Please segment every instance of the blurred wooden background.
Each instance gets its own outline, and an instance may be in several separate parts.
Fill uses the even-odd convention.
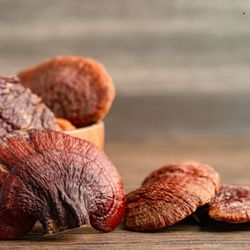
[[[249,29],[250,15],[250,2],[243,0],[223,0],[211,2],[204,0],[168,0],[129,0],[125,1],[107,0],[96,1],[88,0],[75,0],[71,1],[63,0],[0,0],[0,34],[1,38],[0,49],[0,74],[11,74],[23,67],[40,61],[44,58],[59,54],[89,55],[102,61],[108,68],[115,80],[119,93],[124,94],[159,94],[173,92],[239,92],[250,89],[249,81],[250,75],[249,67],[250,61],[249,45],[250,39]]]
[[[117,88],[118,96],[112,111],[107,120],[108,132],[108,138],[158,136],[168,135],[174,133],[250,133],[250,119],[248,110],[250,93],[250,55],[249,51],[250,37],[249,27],[250,21],[250,2],[243,0],[222,0],[218,1],[196,0],[177,0],[173,1],[161,0],[129,0],[125,1],[107,0],[98,1],[86,0],[52,0],[0,0],[0,74],[5,75],[15,74],[21,68],[40,62],[45,58],[60,54],[70,54],[91,56],[103,62],[113,77]]]

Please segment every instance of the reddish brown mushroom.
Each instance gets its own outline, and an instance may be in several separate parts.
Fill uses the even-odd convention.
[[[40,221],[43,226],[45,235],[49,235],[66,230],[78,227],[87,224],[91,224],[94,228],[103,232],[108,232],[114,229],[119,223],[123,215],[125,204],[125,196],[120,175],[112,163],[102,151],[92,144],[86,141],[72,137],[61,132],[50,130],[39,130],[33,129],[26,132],[20,131],[8,134],[0,139],[0,239],[10,239],[22,237],[29,232],[36,221]]]
[[[49,128],[58,130],[60,129],[55,120],[54,114],[50,110],[42,101],[41,98],[34,94],[28,89],[25,89],[20,83],[17,77],[0,77],[0,136],[1,136],[14,130],[32,128]]]
[[[212,219],[225,222],[232,223],[243,223],[250,222],[250,187],[246,186],[223,185],[214,200],[211,204],[209,208],[209,215]]]
[[[95,123],[104,118],[110,108],[115,95],[115,89],[111,78],[103,66],[99,63],[89,58],[70,56],[59,56],[46,61],[39,65],[21,71],[18,75],[23,85],[30,88],[35,93],[42,97],[43,101],[51,108],[57,117],[64,118],[70,121],[77,126],[83,126]]]
[[[199,207],[211,201],[219,188],[219,183],[220,181],[218,173],[210,166],[193,162],[185,162],[181,163],[175,163],[167,165],[151,173],[142,184],[142,187],[134,191],[127,195],[127,202],[125,211],[124,222],[126,228],[130,230],[139,231],[147,231],[160,229],[174,224],[190,215]]]

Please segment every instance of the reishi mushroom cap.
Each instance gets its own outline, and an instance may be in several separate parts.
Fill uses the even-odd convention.
[[[23,85],[21,85],[19,80],[16,76],[10,77],[4,77],[0,76],[0,136],[18,129],[39,128],[48,128],[52,129],[61,130],[60,129],[56,122],[55,117],[51,110],[42,102],[41,98],[31,92],[30,89],[26,89]]]
[[[210,204],[208,212],[210,217],[215,220],[222,221],[230,223],[243,223],[250,222],[250,187],[248,186],[223,185],[222,186],[219,192],[216,196],[212,203]]]
[[[76,126],[87,126],[102,120],[108,112],[115,96],[115,89],[111,78],[102,64],[90,58],[73,56],[57,56],[46,61],[36,66],[25,69],[18,73],[18,75],[23,85],[29,88],[35,93],[41,97],[46,104],[50,107],[57,117],[64,118],[70,121]]]
[[[151,173],[145,180],[140,188],[132,192],[127,195],[127,201],[124,218],[124,224],[127,229],[135,231],[148,231],[157,230],[172,225],[189,216],[199,207],[209,203],[214,197],[220,186],[220,179],[218,173],[213,168],[208,165],[202,164],[195,162],[183,162],[179,163],[169,164]]]
[[[91,224],[94,228],[103,232],[107,232],[113,230],[119,223],[123,215],[125,204],[125,195],[121,178],[116,168],[102,150],[88,142],[54,130],[42,130],[33,129],[26,131],[19,131],[8,134],[0,138],[0,238],[5,239],[20,238],[29,232],[37,220],[41,222],[45,235],[49,235],[71,229],[79,227],[86,224]]]

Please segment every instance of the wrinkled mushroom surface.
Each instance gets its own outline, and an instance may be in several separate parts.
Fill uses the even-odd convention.
[[[160,229],[174,224],[190,215],[199,207],[211,201],[219,188],[220,179],[218,173],[210,166],[194,162],[184,162],[180,163],[175,163],[167,165],[151,173],[145,180],[140,188],[127,195],[127,202],[125,211],[124,222],[126,228],[130,230],[139,231],[147,231]]]
[[[209,208],[209,215],[212,219],[225,222],[232,223],[241,223],[250,222],[250,187],[248,186],[223,185],[214,200],[211,204]]]
[[[32,128],[49,128],[58,130],[60,129],[55,120],[54,114],[51,111],[42,101],[41,98],[34,94],[28,89],[24,88],[20,83],[18,77],[0,77],[0,136],[13,131],[14,130]]]
[[[43,226],[45,235],[49,235],[70,229],[79,227],[86,224],[91,224],[94,228],[103,232],[107,232],[113,230],[119,223],[123,215],[125,204],[125,196],[122,183],[121,178],[114,165],[102,151],[92,144],[86,141],[72,137],[61,132],[50,130],[39,130],[33,129],[26,132],[20,131],[8,134],[0,139],[0,238],[4,239],[19,238],[29,232],[36,221],[40,221]]]
[[[30,88],[35,93],[42,97],[43,101],[51,108],[57,117],[64,118],[70,121],[77,126],[86,126],[97,122],[103,119],[109,110],[115,95],[115,89],[111,78],[103,66],[99,63],[90,58],[71,56],[59,56],[43,62],[39,65],[21,71],[18,75],[23,85]]]

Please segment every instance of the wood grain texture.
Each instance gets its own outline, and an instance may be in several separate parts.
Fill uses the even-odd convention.
[[[220,174],[224,183],[244,184],[249,185],[250,181],[250,176],[249,172],[250,164],[250,137],[211,137],[199,136],[193,137],[185,136],[177,138],[170,137],[164,140],[141,140],[114,141],[107,144],[106,150],[118,168],[123,178],[126,191],[128,192],[138,187],[146,175],[152,170],[169,162],[189,159],[193,159],[210,164],[216,168]],[[110,233],[101,233],[89,228],[83,228],[50,238],[39,238],[40,225],[36,227],[26,239],[14,241],[2,241],[0,245],[0,249],[100,249],[190,249],[249,249],[250,243],[250,224],[227,227],[223,226],[201,226],[191,221],[185,221],[156,233],[138,233],[126,231],[121,224],[118,229]]]
[[[106,131],[108,140],[126,139],[128,138],[145,139],[162,139],[174,136],[198,135],[215,136],[239,136],[250,135],[250,116],[249,111],[250,103],[249,92],[239,94],[209,94],[197,95],[181,94],[175,95],[167,94],[156,96],[144,96],[130,97],[118,96],[114,103],[111,111],[106,120]]]
[[[250,2],[245,0],[222,0],[218,1],[196,0],[153,0],[129,0],[125,1],[107,0],[98,1],[86,0],[82,1],[76,0],[69,1],[65,0],[0,0],[0,34],[1,38],[0,47],[0,74],[13,74],[25,67],[39,62],[45,58],[60,54],[88,55],[100,60],[105,64],[113,77],[119,93],[125,95],[195,92],[200,93],[208,93],[225,92],[229,93],[249,91],[250,65],[249,45],[250,41],[249,27],[250,17]]]

